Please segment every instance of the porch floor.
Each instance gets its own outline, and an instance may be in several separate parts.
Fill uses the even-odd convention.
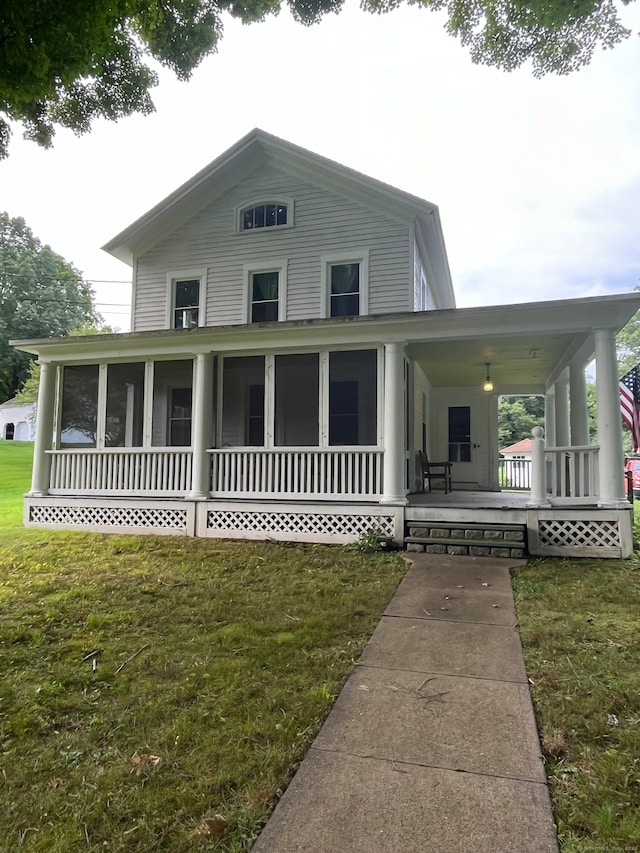
[[[530,498],[530,491],[503,491],[499,492],[487,491],[459,491],[455,490],[446,494],[442,491],[435,491],[423,493],[412,493],[407,496],[408,502],[408,507],[423,507],[427,508],[444,507],[449,507],[457,509],[496,510],[524,510]]]

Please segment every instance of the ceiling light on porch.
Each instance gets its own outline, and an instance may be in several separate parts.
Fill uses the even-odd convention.
[[[483,391],[490,392],[494,390],[494,385],[491,379],[490,374],[490,363],[486,363],[486,378],[483,383]]]

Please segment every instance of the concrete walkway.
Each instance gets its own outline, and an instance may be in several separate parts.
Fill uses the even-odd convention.
[[[558,849],[535,722],[516,623],[508,568],[524,561],[500,559],[411,554],[412,566],[399,586],[354,671],[290,785],[253,848],[252,853],[551,853]]]

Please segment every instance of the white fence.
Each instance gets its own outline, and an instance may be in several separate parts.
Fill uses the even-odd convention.
[[[302,499],[324,498],[349,499],[376,499],[382,492],[382,451],[353,448],[337,450],[291,449],[266,450],[253,448],[249,449],[218,449],[209,451],[212,458],[212,496],[239,497],[298,497]]]
[[[103,495],[166,495],[179,496],[184,495],[191,489],[192,469],[192,453],[190,449],[162,448],[145,450],[126,448],[113,448],[103,450],[89,449],[85,450],[77,449],[48,451],[51,455],[50,494],[70,494],[87,493]]]
[[[574,447],[548,447],[544,449],[545,459],[546,485],[547,495],[552,502],[584,504],[586,499],[596,501],[599,495],[599,485],[598,462],[599,446],[576,446]]]
[[[511,490],[520,490],[527,491],[531,489],[532,464],[532,459],[516,459],[504,458],[499,460],[499,484],[502,489]]]

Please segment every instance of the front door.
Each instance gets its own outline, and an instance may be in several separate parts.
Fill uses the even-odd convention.
[[[439,398],[438,446],[436,454],[432,448],[431,457],[433,461],[452,461],[452,477],[454,488],[482,489],[490,487],[489,464],[489,409],[487,395],[479,397],[475,389],[449,389],[440,391]]]

